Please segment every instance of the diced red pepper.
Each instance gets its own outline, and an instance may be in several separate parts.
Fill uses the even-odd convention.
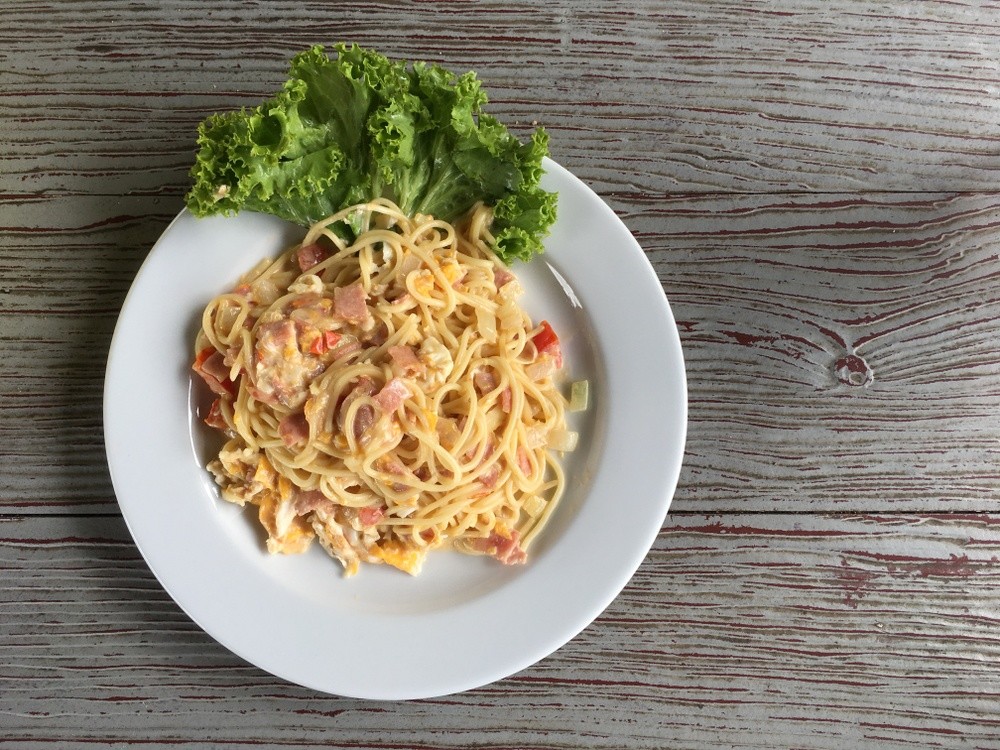
[[[341,339],[342,335],[333,331],[325,331],[314,339],[310,346],[310,353],[318,356],[329,351],[334,348]]]
[[[203,349],[197,353],[193,366],[196,371],[200,371],[202,365],[216,350],[214,347],[210,346]]]
[[[537,349],[542,352],[546,351],[554,345],[558,345],[559,341],[558,337],[548,322],[544,320],[540,324],[541,328],[532,339]]]
[[[552,328],[548,321],[543,320],[540,324],[541,328],[534,336],[532,340],[538,352],[551,355],[555,360],[558,367],[562,367],[562,360],[560,343],[557,335]]]

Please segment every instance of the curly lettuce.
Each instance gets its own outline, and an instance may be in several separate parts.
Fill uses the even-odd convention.
[[[506,262],[528,259],[543,250],[542,242],[556,218],[556,194],[541,189],[542,161],[548,152],[547,135],[540,127],[524,144],[501,123],[481,110],[488,100],[474,72],[457,75],[436,65],[392,61],[375,51],[340,44],[331,58],[320,45],[294,56],[287,81],[277,95],[254,108],[212,115],[200,124],[187,207],[197,216],[231,214],[244,210],[265,212],[306,226],[349,205],[380,197],[392,199],[407,215],[426,214],[448,221],[457,221],[479,200],[494,208],[495,251]]]

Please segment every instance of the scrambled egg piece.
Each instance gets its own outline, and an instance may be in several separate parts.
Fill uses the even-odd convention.
[[[268,532],[267,548],[270,553],[296,554],[306,551],[315,536],[312,527],[296,514],[293,503],[294,495],[292,484],[288,479],[275,473],[266,458],[262,456],[258,464],[253,481],[260,481],[264,488],[254,499],[259,508],[258,516],[261,523]]]
[[[372,551],[375,556],[387,564],[415,576],[420,573],[426,554],[426,549],[408,549],[401,543],[395,540],[391,540],[378,545],[373,546]]]

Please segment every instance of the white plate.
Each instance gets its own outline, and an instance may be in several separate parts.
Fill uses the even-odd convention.
[[[559,192],[559,217],[542,256],[514,267],[527,290],[522,302],[535,319],[548,318],[561,337],[571,377],[591,380],[591,409],[578,419],[582,445],[565,461],[570,486],[552,521],[530,550],[528,564],[508,567],[489,559],[444,551],[432,553],[417,579],[385,566],[363,566],[356,578],[343,579],[339,566],[316,546],[302,556],[268,556],[254,514],[220,500],[204,467],[209,451],[206,429],[192,417],[192,344],[204,305],[264,256],[273,256],[303,235],[303,229],[259,213],[200,220],[183,211],[160,237],[141,268],[126,299],[112,342],[106,376],[104,410],[106,449],[113,483],[125,520],[143,556],[165,589],[195,622],[230,650],[278,677],[331,694],[378,699],[407,699],[437,696],[480,686],[528,667],[569,641],[611,603],[643,560],[662,525],[680,472],[686,428],[686,382],[678,333],[664,293],[646,257],[623,223],[590,189],[558,164],[547,160],[544,187]]]

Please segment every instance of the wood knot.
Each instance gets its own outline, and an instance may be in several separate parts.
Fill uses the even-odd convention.
[[[867,386],[873,382],[873,373],[868,364],[862,357],[852,354],[841,358],[835,364],[835,372],[838,379],[842,384],[854,387]]]

